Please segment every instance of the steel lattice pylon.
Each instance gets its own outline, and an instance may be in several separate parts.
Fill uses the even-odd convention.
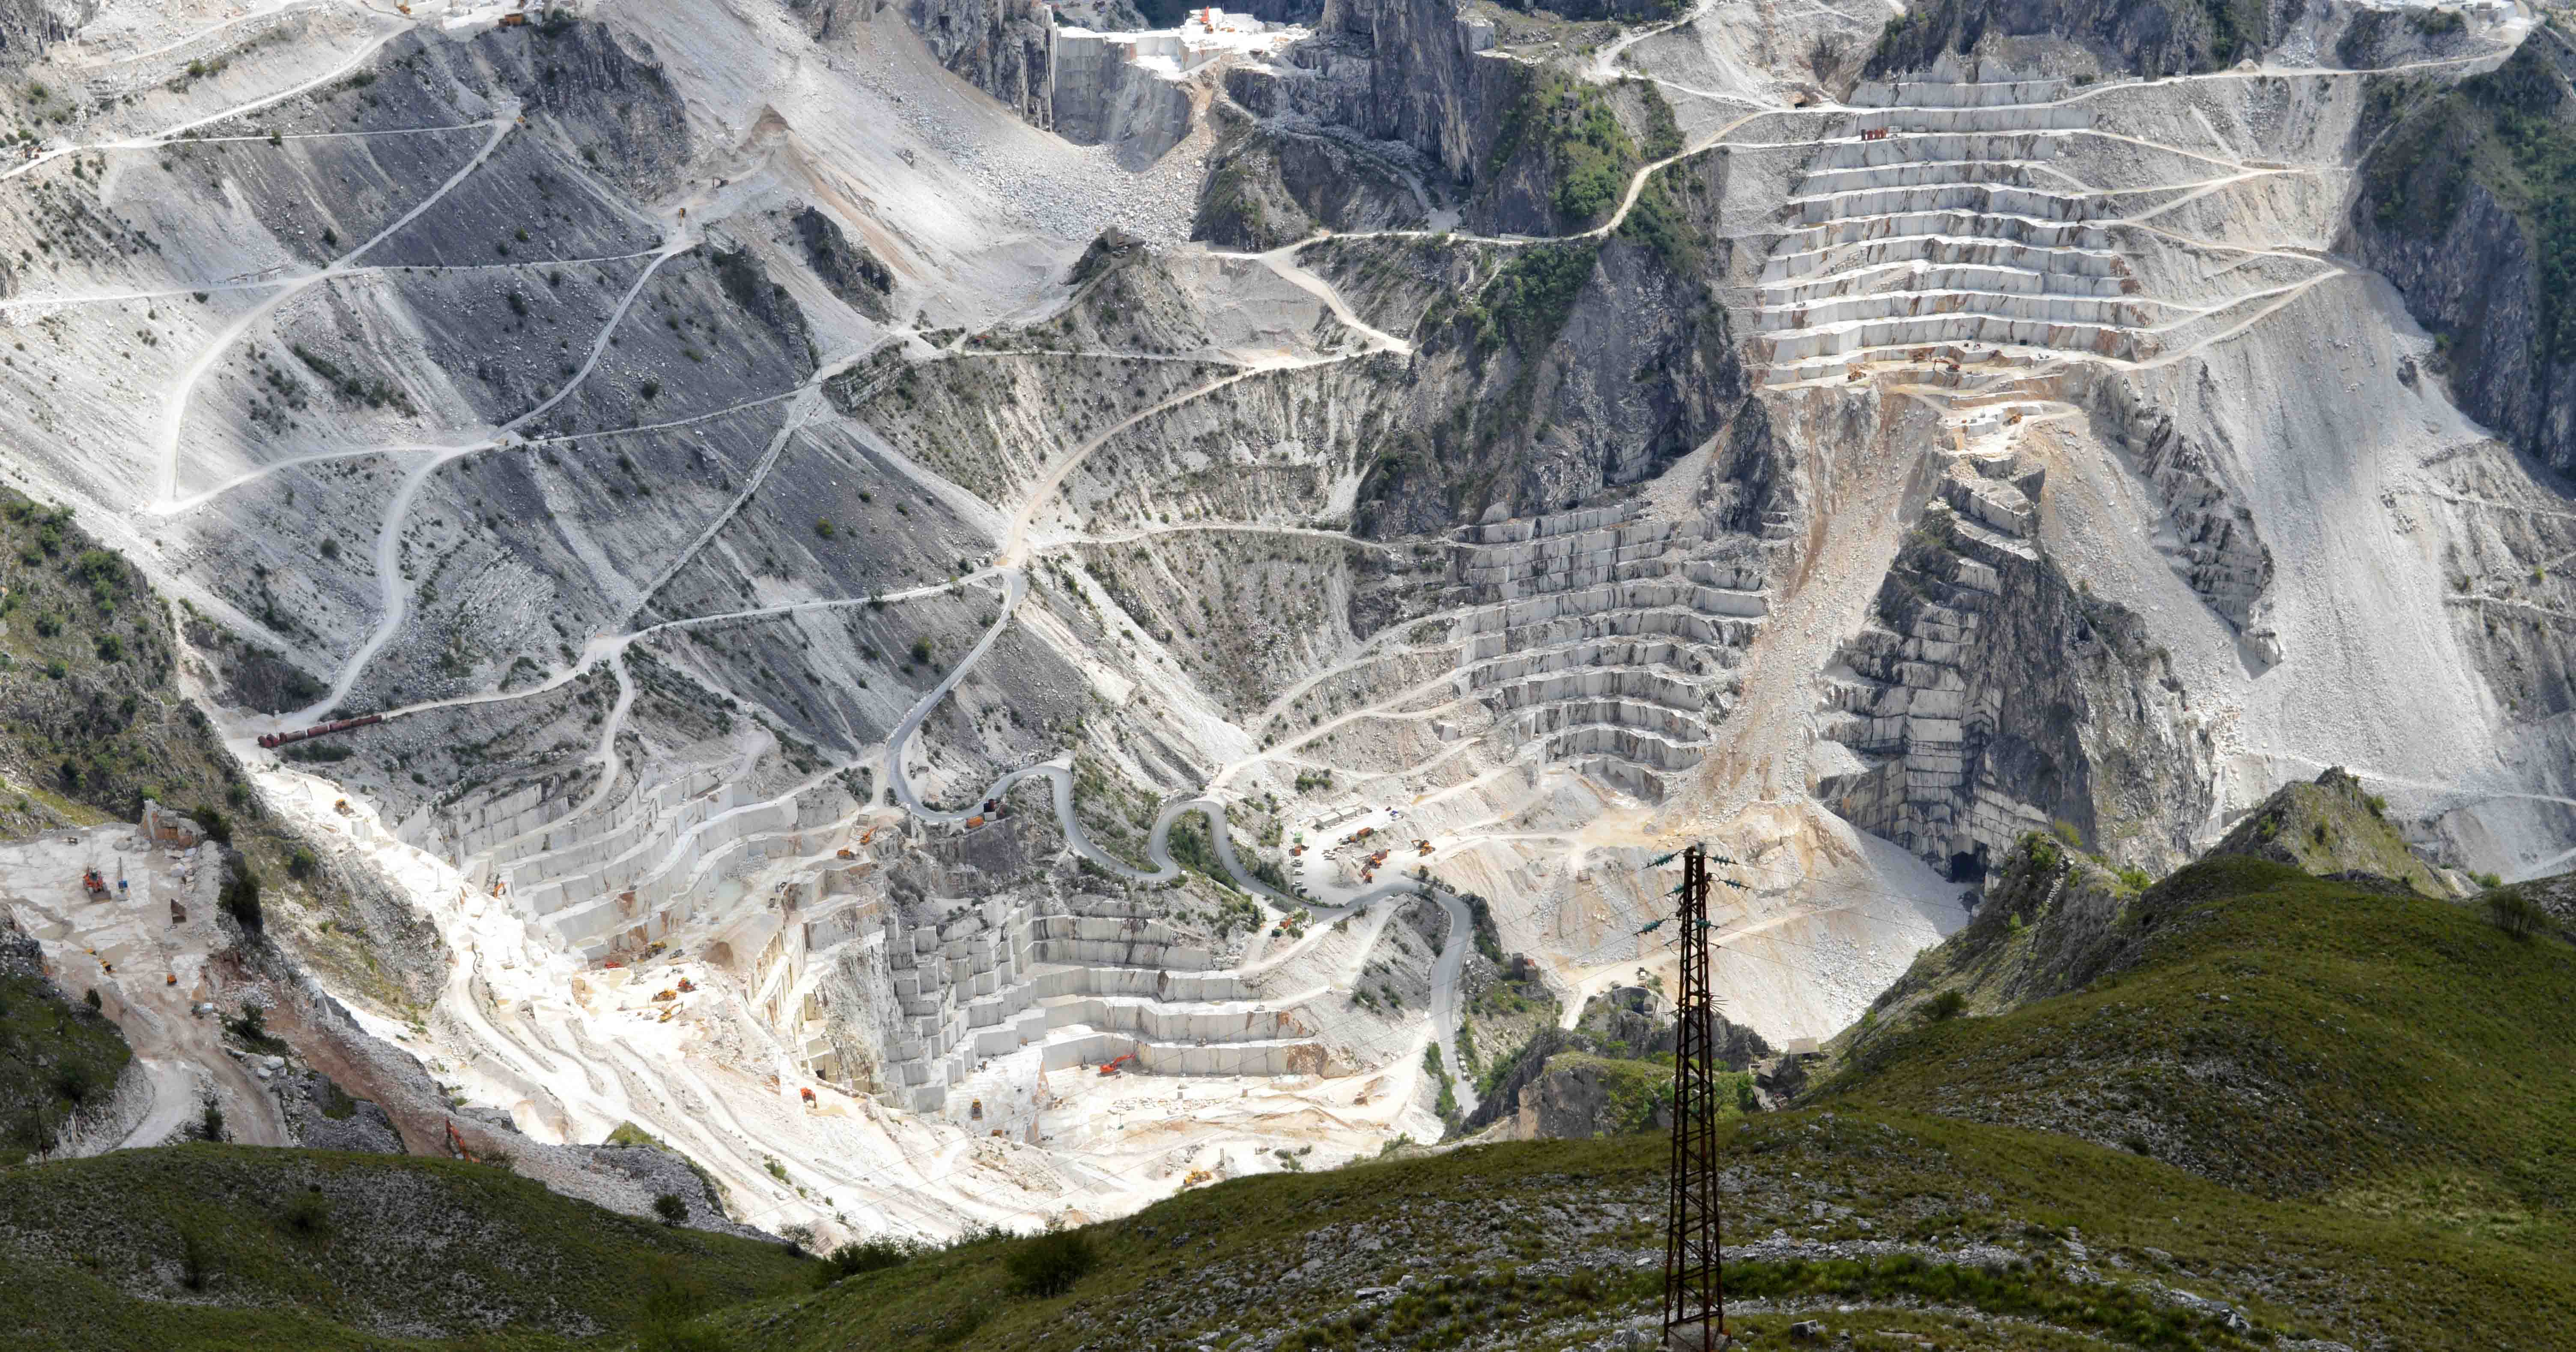
[[[1724,1345],[1716,1091],[1714,1069],[1714,999],[1710,984],[1707,910],[1710,885],[1707,850],[1696,843],[1683,852],[1683,881],[1679,890],[1680,964],[1663,1326],[1665,1346],[1673,1352],[1712,1352]]]

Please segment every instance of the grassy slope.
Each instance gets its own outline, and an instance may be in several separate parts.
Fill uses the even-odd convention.
[[[2456,1175],[2556,1225],[2576,1198],[2576,1084],[2564,1049],[2576,1040],[2576,948],[2511,939],[2466,907],[2339,886],[2267,861],[2217,856],[2153,888],[2123,921],[2152,944],[2146,964],[2000,1018],[1930,1022],[1871,1046],[1836,1091],[1839,1098],[2071,1132],[2138,1150],[2253,1193],[2324,1198]]]
[[[435,1339],[475,1334],[467,1346],[545,1348],[635,1324],[658,1270],[678,1273],[716,1303],[768,1293],[801,1280],[807,1265],[777,1246],[635,1220],[557,1195],[501,1170],[444,1160],[192,1145],[16,1169],[0,1190],[0,1318],[14,1349],[171,1349],[382,1348],[442,1345]],[[310,1233],[298,1228],[289,1207],[318,1186],[320,1221]],[[181,1284],[190,1234],[202,1258],[202,1290]]]

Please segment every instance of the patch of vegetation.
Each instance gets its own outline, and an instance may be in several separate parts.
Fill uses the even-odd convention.
[[[42,1243],[0,1237],[0,1310],[17,1348],[36,1349],[154,1348],[177,1352],[249,1352],[253,1348],[418,1349],[442,1335],[490,1348],[564,1348],[582,1334],[638,1330],[657,1314],[656,1283],[673,1281],[693,1292],[701,1310],[808,1287],[807,1265],[780,1245],[661,1225],[569,1199],[501,1169],[441,1159],[193,1144],[19,1168],[0,1192],[0,1236],[44,1236]],[[191,1293],[184,1302],[136,1294],[130,1274],[160,1266]],[[401,1224],[367,1224],[363,1262],[346,1251],[358,1219],[399,1211]],[[406,1330],[400,1338],[376,1332],[390,1321]]]
[[[1462,308],[1461,314],[1473,325],[1476,346],[1482,351],[1504,343],[1525,356],[1532,355],[1552,344],[1592,274],[1599,248],[1597,241],[1585,241],[1537,246],[1522,250],[1491,281],[1474,304]]]
[[[33,974],[0,974],[0,1163],[12,1163],[52,1149],[71,1114],[104,1101],[132,1056],[116,1026],[90,1006],[66,1001],[50,982]]]
[[[1642,160],[1635,141],[1620,121],[1604,88],[1560,70],[1545,68],[1525,71],[1521,94],[1505,113],[1486,164],[1488,182],[1501,178],[1515,161],[1528,154],[1538,157],[1551,184],[1550,203],[1561,226],[1571,230],[1594,224],[1618,205]]]

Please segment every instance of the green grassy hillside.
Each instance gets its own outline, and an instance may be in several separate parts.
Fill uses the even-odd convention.
[[[584,1339],[622,1347],[640,1325],[797,1284],[811,1265],[777,1245],[657,1225],[565,1198],[503,1170],[444,1160],[194,1144],[18,1168],[0,1181],[0,1322],[13,1349],[150,1352],[419,1347],[559,1348]]]
[[[1911,1029],[1868,1045],[1828,1098],[2069,1133],[2147,1155],[2256,1194],[2391,1202],[2465,1183],[2547,1226],[2576,1199],[2576,1085],[2567,1048],[2576,1044],[2576,947],[2509,936],[2473,908],[2328,882],[2266,860],[2217,856],[2176,874],[2136,902],[2122,923],[2146,947],[2140,962],[2081,991],[1995,1018],[1919,1019]]]

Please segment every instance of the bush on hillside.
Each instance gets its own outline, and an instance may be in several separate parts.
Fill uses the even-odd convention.
[[[1088,1235],[1076,1230],[1053,1230],[1029,1240],[1005,1259],[1005,1266],[1020,1290],[1041,1299],[1064,1294],[1097,1266],[1100,1258]]]
[[[930,1251],[929,1246],[919,1240],[881,1236],[872,1239],[841,1245],[826,1256],[817,1270],[817,1286],[827,1286],[851,1276],[901,1266]]]
[[[2484,903],[2490,921],[2506,933],[2518,939],[2528,939],[2548,928],[2551,919],[2544,908],[2518,890],[2500,890],[2487,895]]]

